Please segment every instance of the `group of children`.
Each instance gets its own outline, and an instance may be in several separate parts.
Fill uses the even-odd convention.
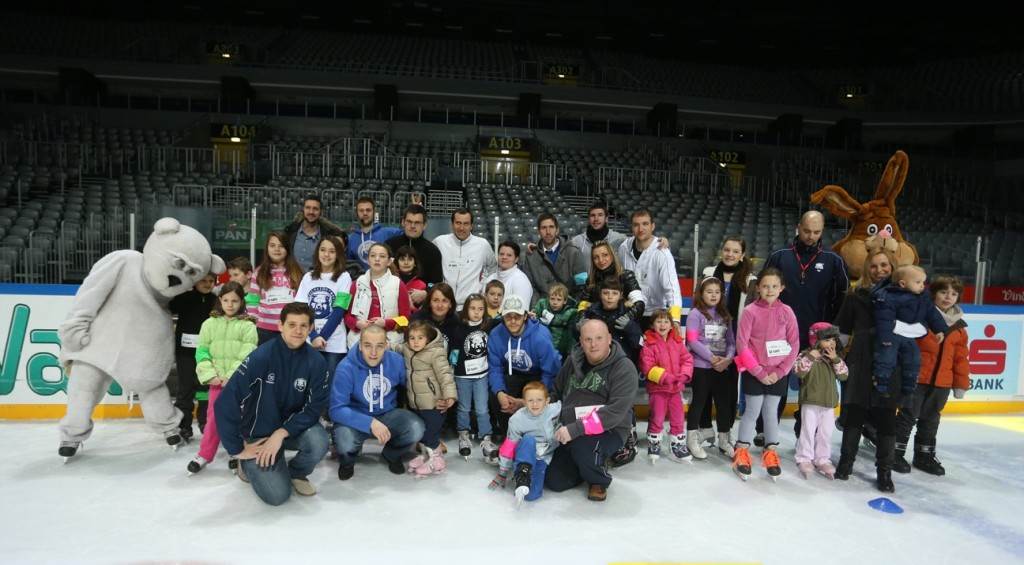
[[[261,264],[255,269],[242,257],[228,263],[229,281],[215,290],[212,274],[169,305],[177,316],[178,404],[182,410],[181,437],[191,438],[193,402],[199,400],[198,423],[203,436],[198,455],[187,466],[195,474],[213,460],[219,441],[213,416],[215,398],[238,366],[253,349],[277,335],[279,310],[290,301],[308,302],[316,317],[308,342],[327,358],[331,375],[366,326],[377,325],[386,330],[390,347],[404,355],[408,374],[406,403],[426,424],[419,454],[408,467],[418,477],[445,471],[443,428],[450,418],[458,434],[459,455],[469,458],[473,420],[484,452],[497,455],[500,471],[490,487],[502,487],[511,475],[519,502],[540,497],[545,469],[556,444],[559,404],[549,402],[547,388],[536,381],[523,387],[523,407],[509,419],[508,432],[500,446],[493,441],[488,386],[488,336],[500,320],[505,285],[492,279],[481,294],[471,294],[458,309],[451,286],[441,282],[428,288],[419,278],[415,250],[404,246],[393,255],[387,244],[372,244],[368,254],[368,270],[354,279],[346,269],[344,242],[327,235],[317,244],[311,271],[303,274],[291,256],[283,232],[270,232]],[[838,329],[825,321],[811,326],[811,347],[802,352],[795,313],[779,300],[785,279],[777,269],[766,269],[756,278],[756,298],[734,321],[725,304],[726,282],[710,276],[700,282],[684,330],[675,325],[667,310],[656,310],[645,333],[641,331],[619,277],[601,279],[594,302],[574,299],[565,285],[555,284],[528,314],[546,327],[563,359],[577,341],[579,325],[586,319],[604,319],[614,338],[636,365],[649,397],[648,454],[652,462],[661,457],[664,420],[669,419],[670,457],[675,461],[706,460],[705,442],[715,444],[743,480],[751,474],[755,420],[763,416],[765,442],[760,462],[773,480],[781,474],[777,409],[787,393],[787,376],[792,369],[800,380],[802,426],[796,453],[797,468],[806,477],[815,470],[832,479],[830,441],[839,394],[836,384],[847,376]],[[955,281],[933,288],[934,306],[924,290],[924,270],[906,266],[895,271],[891,283],[875,289],[877,305],[876,389],[887,396],[889,375],[898,364],[906,375],[918,375],[922,349],[938,374],[946,352],[933,348],[947,332],[955,332],[956,379],[921,374],[920,380],[903,378],[903,394],[909,397],[903,446],[914,418],[928,419],[932,455],[937,417],[951,386],[960,398],[966,387],[966,337],[957,301],[960,288]],[[730,372],[740,371],[745,404],[735,445],[730,441],[738,400]],[[712,398],[716,406],[717,437],[703,437],[698,425]],[[685,414],[682,392],[688,384],[694,391],[689,415]]]

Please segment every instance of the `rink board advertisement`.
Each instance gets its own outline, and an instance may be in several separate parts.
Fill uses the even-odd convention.
[[[66,316],[78,287],[74,285],[36,285],[0,284],[0,411],[0,418],[58,418],[62,416],[66,398],[67,378],[59,362],[60,344],[57,331]],[[1024,397],[1020,375],[1024,367],[1024,308],[1008,306],[965,306],[970,344],[971,388],[963,402],[1020,402]],[[97,415],[108,417],[128,415],[128,399],[116,381],[104,397]],[[790,402],[795,402],[796,392],[791,392]]]

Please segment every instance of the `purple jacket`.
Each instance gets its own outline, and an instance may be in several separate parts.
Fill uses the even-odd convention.
[[[799,331],[796,316],[790,307],[778,300],[770,305],[761,299],[746,307],[740,321],[736,346],[738,354],[736,360],[738,369],[747,371],[759,380],[763,380],[770,372],[782,377],[790,372],[800,351]]]
[[[686,342],[693,356],[693,367],[698,368],[711,368],[711,355],[717,355],[731,358],[735,357],[736,342],[731,323],[725,322],[715,309],[711,310],[712,319],[708,320],[706,316],[696,308],[692,308],[687,315],[686,330]]]

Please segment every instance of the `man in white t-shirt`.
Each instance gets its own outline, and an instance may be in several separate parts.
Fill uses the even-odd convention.
[[[623,269],[633,271],[644,295],[645,309],[641,325],[645,329],[650,326],[650,318],[654,311],[660,309],[668,309],[674,324],[679,324],[682,311],[682,296],[674,259],[669,249],[660,247],[660,239],[654,236],[655,225],[650,210],[640,209],[631,214],[632,236],[623,241],[618,250]]]
[[[471,294],[483,292],[483,281],[490,274],[497,271],[497,264],[494,252],[486,239],[472,234],[474,215],[467,209],[461,208],[454,211],[451,217],[452,233],[439,236],[432,241],[441,252],[444,279],[452,288],[455,295],[457,309],[461,311],[466,298]]]

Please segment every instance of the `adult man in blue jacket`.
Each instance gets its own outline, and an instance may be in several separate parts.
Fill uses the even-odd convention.
[[[267,342],[251,353],[235,372],[217,400],[215,414],[221,441],[229,454],[240,460],[239,476],[251,484],[258,497],[266,503],[275,506],[282,504],[290,497],[292,489],[304,496],[316,495],[316,490],[307,478],[328,450],[329,440],[327,433],[319,424],[319,416],[326,407],[328,392],[327,365],[322,355],[307,344],[306,339],[313,324],[314,313],[306,303],[290,303],[282,309],[279,325],[280,337]],[[286,465],[284,449],[299,451]]]
[[[372,243],[382,243],[393,237],[401,235],[402,231],[399,227],[386,226],[377,222],[374,200],[368,197],[360,197],[356,203],[356,213],[358,225],[354,227],[348,237],[346,257],[350,263],[357,263],[362,271],[368,270],[367,256]],[[398,251],[392,248],[392,252]]]
[[[782,271],[784,288],[780,297],[781,302],[791,307],[797,319],[802,350],[809,347],[809,329],[812,324],[819,321],[832,321],[838,313],[844,299],[849,283],[844,260],[837,254],[823,247],[822,236],[824,231],[825,221],[821,212],[812,210],[803,214],[797,229],[798,234],[789,246],[775,251],[767,258],[764,268],[776,268]],[[800,423],[799,406],[794,414],[795,421],[794,432],[799,437]],[[794,373],[790,372],[785,378],[789,379],[790,387],[795,389],[799,382]],[[784,398],[779,404],[777,416],[780,421],[786,403]],[[754,442],[760,444],[757,437]]]
[[[400,457],[421,439],[425,429],[422,420],[410,411],[396,407],[399,388],[406,384],[406,369],[403,357],[397,353],[389,350],[385,329],[372,325],[361,331],[358,349],[351,350],[337,368],[331,392],[330,417],[335,423],[333,435],[340,462],[338,476],[341,481],[353,477],[355,461],[366,439],[374,437],[384,446],[382,456],[393,474],[402,474],[406,471]]]

